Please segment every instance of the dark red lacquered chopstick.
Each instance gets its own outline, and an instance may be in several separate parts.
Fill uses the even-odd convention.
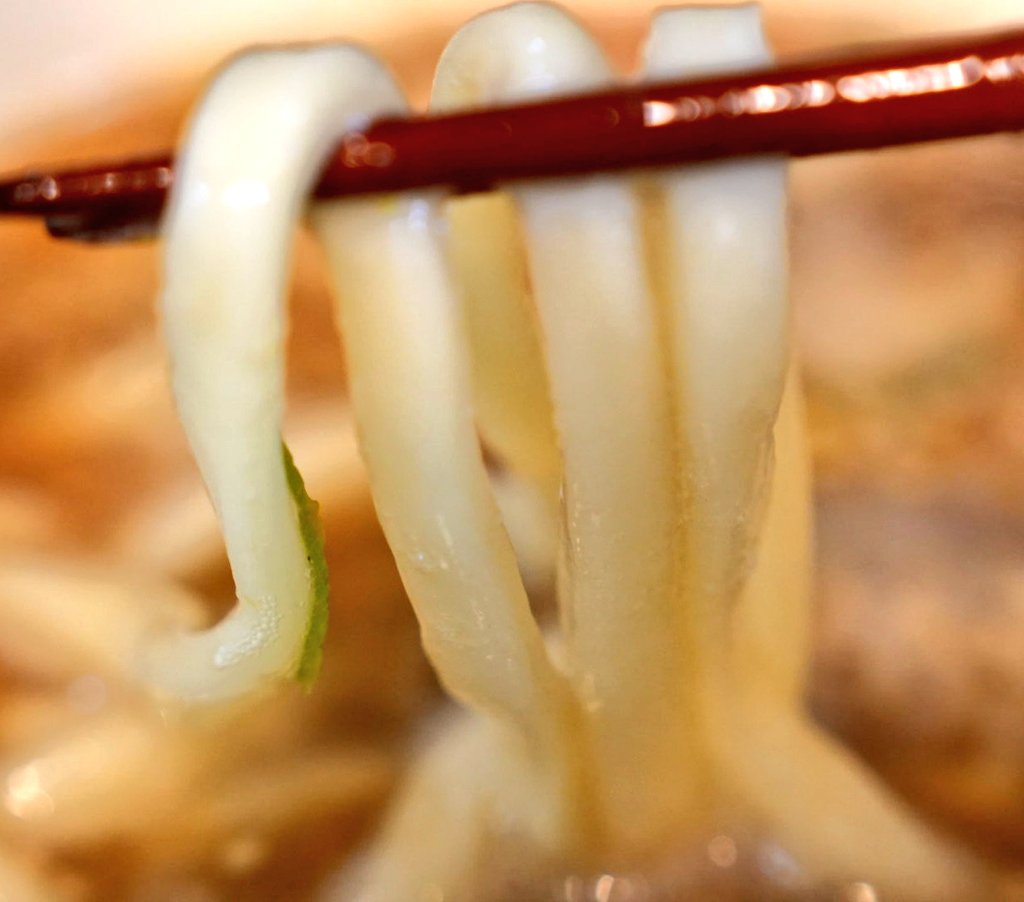
[[[501,181],[578,174],[770,153],[802,156],[1024,129],[1024,29],[1005,33],[854,52],[786,64],[767,70],[689,82],[644,85],[534,104],[453,115],[380,120],[363,132],[349,134],[326,166],[315,192],[321,198],[432,186],[447,186],[459,191],[480,190]],[[156,222],[173,177],[173,160],[168,156],[59,172],[24,175],[0,183],[0,213],[44,216],[52,233],[66,237],[111,239],[149,233]]]

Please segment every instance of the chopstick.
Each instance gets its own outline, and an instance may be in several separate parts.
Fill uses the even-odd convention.
[[[482,191],[504,181],[568,176],[776,153],[800,157],[1024,129],[1024,32],[1023,28],[1001,34],[952,38],[830,54],[761,70],[692,81],[641,85],[518,106],[448,115],[382,119],[345,136],[324,170],[314,193],[319,199],[438,186],[461,192]],[[115,240],[153,235],[173,176],[174,159],[166,155],[124,162],[110,162],[62,171],[28,173],[0,181],[0,214],[41,216],[55,236],[92,240]]]

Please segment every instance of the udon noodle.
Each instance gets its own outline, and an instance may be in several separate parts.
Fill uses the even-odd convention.
[[[510,860],[536,884],[558,874],[656,873],[680,845],[720,824],[741,823],[775,838],[822,887],[869,879],[889,899],[963,899],[984,889],[985,867],[933,832],[809,719],[802,702],[809,619],[809,483],[799,376],[788,345],[785,161],[757,158],[652,175],[597,176],[561,182],[516,184],[481,197],[449,198],[438,191],[316,203],[309,216],[328,263],[347,361],[352,413],[375,507],[421,629],[423,647],[444,689],[458,702],[408,763],[377,836],[323,890],[324,898],[370,902],[496,898],[495,875]],[[25,668],[100,673],[135,692],[86,735],[71,734],[26,764],[13,790],[25,811],[51,804],[61,760],[77,760],[69,791],[89,794],[88,822],[60,821],[62,834],[137,831],[139,796],[126,809],[112,783],[159,756],[163,781],[146,788],[143,804],[166,819],[189,786],[214,772],[194,740],[211,732],[244,750],[303,732],[279,683],[315,680],[326,621],[326,576],[315,512],[281,437],[284,412],[284,296],[294,230],[319,167],[340,136],[373,117],[406,109],[401,93],[377,59],[349,44],[254,50],[232,60],[216,75],[189,126],[165,223],[162,313],[177,406],[223,532],[238,599],[231,612],[209,627],[200,603],[171,582],[127,572],[11,561],[0,573],[0,596],[24,598]],[[455,35],[438,64],[431,107],[440,111],[596,89],[615,80],[600,48],[574,20],[554,5],[523,3],[474,18]],[[272,818],[298,793],[338,808],[378,798],[393,778],[393,760],[384,752],[347,747],[320,754],[298,777],[283,759],[255,771],[259,802],[240,813],[227,803],[230,785],[190,815],[197,845],[244,819]],[[654,79],[769,63],[756,7],[666,9],[655,16],[645,52],[645,77]],[[164,510],[126,546],[165,573],[192,555],[187,513]],[[63,890],[0,849],[0,899],[57,899]],[[557,623],[536,616],[523,579],[549,565],[557,572]],[[336,450],[317,457],[324,468],[356,465],[340,431]],[[63,638],[50,631],[72,594],[82,598]],[[495,477],[481,453],[481,438],[503,470]],[[116,768],[95,753],[109,747],[119,749]],[[253,695],[268,708],[253,720]],[[47,642],[71,648],[56,657]]]

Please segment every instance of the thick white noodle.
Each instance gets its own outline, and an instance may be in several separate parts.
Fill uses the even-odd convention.
[[[535,316],[530,303],[523,247],[514,210],[507,194],[495,192],[447,199],[444,212],[449,226],[448,244],[470,342],[475,412],[479,430],[493,453],[515,473],[526,478],[552,501],[556,498],[560,470],[551,407]]]
[[[518,840],[533,852],[583,867],[642,861],[704,811],[704,792],[729,792],[815,873],[843,879],[869,875],[904,898],[953,896],[965,870],[803,718],[796,707],[796,666],[788,659],[771,678],[781,689],[761,695],[743,690],[759,671],[747,661],[730,675],[730,654],[760,645],[775,623],[803,624],[805,544],[774,566],[755,567],[760,500],[768,501],[772,432],[787,369],[783,183],[778,160],[695,168],[658,179],[666,199],[670,338],[663,343],[642,242],[642,214],[628,179],[603,177],[511,189],[522,218],[562,459],[564,591],[561,598],[569,680],[553,664],[532,615],[477,443],[469,337],[444,257],[440,196],[423,193],[320,204],[312,213],[336,285],[357,428],[377,511],[423,631],[424,645],[446,689],[485,718],[459,716],[412,769],[410,782],[367,861],[360,890],[346,883],[341,898],[381,902],[427,895],[472,899],[472,871]],[[405,108],[395,85],[371,57],[350,47],[256,52],[232,63],[216,81],[195,121],[169,212],[165,317],[180,411],[225,534],[240,601],[229,617],[207,633],[159,639],[147,646],[142,668],[157,689],[183,698],[225,699],[295,670],[310,621],[310,571],[281,455],[283,295],[292,227],[323,155],[355,118]],[[435,97],[440,107],[509,101],[607,84],[610,76],[599,50],[574,21],[555,7],[531,2],[479,17],[460,30],[441,59]],[[764,49],[750,8],[662,13],[655,21],[647,59],[656,74],[749,61]],[[780,555],[808,526],[793,510],[806,502],[795,393],[777,430],[785,456],[773,489],[761,552]],[[96,772],[109,779],[111,762],[94,757],[111,742],[142,761],[153,734],[115,712],[93,754]],[[45,807],[40,785],[63,791],[43,749],[15,767],[13,788]],[[772,580],[799,593],[789,616],[765,617]],[[693,703],[700,697],[713,739],[706,749]],[[730,646],[731,612],[742,612],[742,642]],[[151,804],[165,807],[175,794],[156,787]],[[189,760],[167,764],[176,776],[189,773]],[[688,533],[678,520],[685,488]],[[106,817],[115,826],[125,814],[115,805]],[[78,780],[68,793],[91,791]]]
[[[702,672],[713,680],[703,693],[715,741],[716,762],[737,801],[818,879],[839,881],[869,878],[882,892],[904,900],[963,898],[977,870],[967,856],[936,838],[857,761],[812,724],[800,707],[801,659],[807,646],[808,486],[797,379],[791,377],[775,431],[779,443],[774,485],[770,484],[772,431],[786,370],[788,319],[785,234],[785,164],[783,160],[760,159],[690,167],[655,179],[666,205],[673,362],[693,527],[688,545],[689,595],[700,634]],[[655,16],[646,50],[647,74],[652,78],[707,75],[725,69],[748,68],[768,62],[757,5],[665,10]],[[754,562],[761,524],[759,495],[768,504],[758,562]],[[771,636],[771,629],[792,630],[791,635]]]
[[[419,759],[361,874],[348,876],[340,898],[366,900],[409,898],[433,883],[454,899],[478,865],[482,838],[517,831],[551,849],[576,841],[586,827],[575,787],[585,781],[575,758],[577,715],[566,680],[553,668],[532,613],[482,459],[473,417],[468,346],[455,294],[444,265],[439,197],[409,195],[320,204],[312,218],[324,245],[339,298],[339,312],[358,434],[378,515],[420,623],[424,647],[444,686],[456,699],[488,717],[467,721],[442,739],[446,762],[463,762],[454,768],[432,756]],[[504,777],[495,784],[483,779],[489,760]]]
[[[549,185],[509,186],[523,220],[531,284],[539,316],[563,462],[563,581],[561,596],[566,657],[587,718],[598,794],[610,845],[627,855],[635,845],[649,848],[652,837],[667,836],[693,808],[693,732],[687,717],[685,683],[687,660],[679,607],[673,591],[676,499],[672,431],[665,371],[641,238],[641,210],[627,177],[601,177]],[[600,87],[612,79],[598,45],[570,15],[549,4],[523,3],[482,15],[466,24],[450,42],[439,61],[433,96],[434,109],[498,104]]]
[[[313,209],[313,223],[324,246],[336,291],[357,429],[379,518],[421,626],[424,647],[446,688],[460,701],[514,726],[536,752],[557,753],[553,725],[564,720],[565,689],[546,652],[517,569],[516,560],[489,483],[474,425],[467,343],[443,251],[439,198],[421,194],[323,203]]]
[[[684,591],[696,625],[702,678],[725,679],[728,624],[739,590],[752,565],[772,466],[772,429],[781,398],[788,355],[789,314],[787,293],[786,160],[779,158],[758,159],[684,167],[653,178],[667,213],[662,255],[667,271],[669,334],[688,523],[684,556],[689,569]],[[760,29],[759,6],[672,9],[656,14],[645,50],[646,77],[652,80],[709,74],[718,71],[767,65],[771,58]]]
[[[213,700],[243,694],[266,680],[296,673],[312,615],[311,574],[282,458],[284,312],[281,305],[289,268],[292,234],[316,173],[342,132],[365,121],[366,115],[400,109],[401,96],[374,58],[347,45],[257,51],[233,60],[215,79],[190,126],[165,222],[164,328],[170,350],[174,392],[182,421],[221,523],[239,601],[228,617],[206,632],[154,641],[146,650],[141,667],[156,689],[177,698]]]

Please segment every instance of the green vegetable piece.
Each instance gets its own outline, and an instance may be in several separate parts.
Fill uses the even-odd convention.
[[[322,649],[329,618],[329,575],[325,556],[323,532],[319,514],[319,505],[307,494],[302,477],[287,446],[282,442],[283,459],[288,485],[298,513],[300,530],[309,568],[311,598],[304,645],[296,666],[295,678],[308,692],[320,672],[323,654]]]

